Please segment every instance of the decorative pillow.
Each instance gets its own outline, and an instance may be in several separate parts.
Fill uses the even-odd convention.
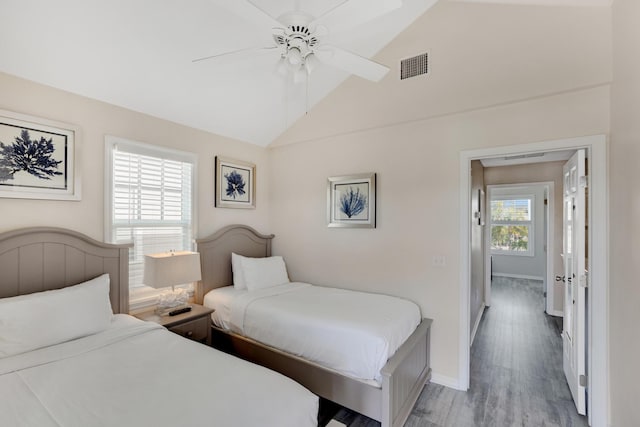
[[[234,288],[240,290],[247,289],[245,282],[241,264],[241,260],[247,258],[236,253],[232,253],[232,262],[233,282]]]
[[[289,280],[284,261],[281,256],[275,256],[264,258],[241,258],[241,263],[244,281],[246,286],[249,291],[289,283]]]
[[[110,281],[108,273],[86,282],[65,288],[0,299],[0,357],[5,357],[64,342],[99,332],[109,327],[113,314],[109,297]]]

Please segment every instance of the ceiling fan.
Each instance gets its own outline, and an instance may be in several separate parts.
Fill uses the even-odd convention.
[[[212,60],[221,63],[227,63],[264,54],[278,54],[281,59],[277,69],[282,73],[293,72],[294,82],[303,81],[321,62],[372,81],[379,81],[389,71],[388,67],[351,52],[323,42],[329,31],[338,32],[357,26],[401,7],[403,0],[346,0],[316,18],[300,9],[299,1],[295,1],[294,10],[284,13],[276,19],[249,0],[213,0],[214,3],[235,14],[260,26],[270,30],[271,39],[266,46],[254,46],[196,59],[192,62]]]

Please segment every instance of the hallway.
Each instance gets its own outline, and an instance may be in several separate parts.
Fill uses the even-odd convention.
[[[564,426],[588,426],[586,418],[577,414],[562,368],[562,343],[560,335],[561,327],[554,318],[545,314],[542,281],[499,277],[492,280],[492,306],[486,309],[471,350],[471,384],[467,393],[434,384],[426,385],[405,427],[536,426]],[[342,409],[334,418],[352,427],[375,427],[380,423]]]

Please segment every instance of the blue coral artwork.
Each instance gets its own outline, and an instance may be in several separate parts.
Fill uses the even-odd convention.
[[[354,220],[368,220],[369,184],[365,182],[360,183],[340,184],[335,185],[336,198],[336,219],[345,221]]]
[[[225,194],[227,200],[231,200],[238,201],[242,199],[247,195],[247,191],[244,189],[247,185],[245,179],[240,171],[234,169],[224,175],[226,183]]]
[[[255,208],[255,165],[247,162],[236,160],[216,157],[216,207],[233,208]]]
[[[249,202],[249,182],[251,170],[223,165],[221,174],[223,178],[223,190],[222,199],[223,201],[244,202]]]
[[[68,184],[67,177],[67,165],[68,147],[66,135],[21,127],[10,124],[2,123],[0,127],[0,187],[51,189],[66,189]]]
[[[328,177],[327,206],[327,221],[329,227],[348,228],[376,228],[376,173],[364,173],[355,175]]]

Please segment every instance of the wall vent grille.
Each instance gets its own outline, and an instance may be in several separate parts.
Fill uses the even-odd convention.
[[[401,60],[400,67],[400,79],[402,80],[413,77],[426,74],[429,72],[429,68],[428,53],[424,53],[419,55]]]

